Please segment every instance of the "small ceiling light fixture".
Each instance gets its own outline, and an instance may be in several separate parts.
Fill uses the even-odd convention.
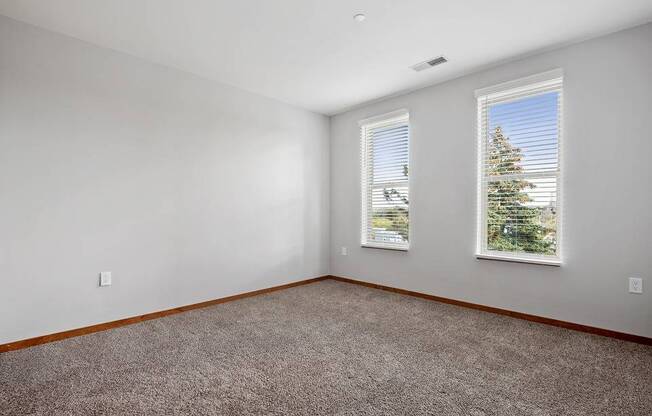
[[[353,15],[353,19],[357,22],[363,22],[366,18],[365,14],[361,13],[360,13]]]

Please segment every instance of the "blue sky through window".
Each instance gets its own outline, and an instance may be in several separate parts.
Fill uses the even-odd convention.
[[[497,103],[488,107],[488,134],[491,135],[500,126],[505,137],[509,138],[510,143],[521,150],[522,158],[520,165],[525,173],[541,173],[550,172],[550,177],[543,177],[528,180],[537,187],[526,190],[532,201],[527,205],[538,206],[553,205],[556,201],[556,183],[555,174],[558,169],[558,139],[559,135],[558,126],[559,109],[558,104],[559,92],[553,91],[511,101]]]

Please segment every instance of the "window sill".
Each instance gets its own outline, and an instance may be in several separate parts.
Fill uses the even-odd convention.
[[[375,244],[371,244],[367,243],[369,244],[361,244],[361,247],[366,248],[380,249],[384,250],[399,251],[406,252],[409,250],[409,246],[405,247],[390,246],[384,245]]]
[[[541,265],[550,266],[561,267],[561,260],[556,259],[536,258],[521,257],[504,255],[478,254],[476,254],[476,258],[482,260],[489,260],[511,262],[524,263]]]

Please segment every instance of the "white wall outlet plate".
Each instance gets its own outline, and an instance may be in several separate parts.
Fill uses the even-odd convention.
[[[111,272],[101,272],[100,275],[100,281],[99,285],[102,286],[110,286],[112,283],[112,277]]]
[[[643,292],[643,283],[642,278],[630,277],[629,280],[629,292],[631,293],[635,293],[639,294]]]
[[[348,253],[347,247],[343,247],[345,246],[341,247],[341,255],[345,256],[349,254]]]

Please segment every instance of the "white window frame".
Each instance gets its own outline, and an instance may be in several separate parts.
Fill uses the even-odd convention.
[[[560,68],[523,78],[474,91],[477,101],[477,231],[476,258],[481,259],[495,260],[555,266],[561,266],[563,241],[562,224],[563,213],[562,182],[563,168],[562,164],[563,124],[563,72]],[[484,121],[486,105],[483,101],[489,97],[495,99],[502,95],[511,96],[522,91],[525,97],[530,96],[527,92],[558,83],[562,86],[559,88],[558,113],[558,168],[556,174],[546,173],[545,176],[556,176],[556,256],[521,253],[517,253],[494,251],[487,250],[487,188],[485,180],[484,145],[487,135]],[[523,177],[536,176],[531,174],[523,174]],[[537,94],[532,92],[532,96]]]
[[[361,238],[361,247],[403,251],[408,251],[410,247],[411,235],[411,220],[408,216],[408,242],[404,244],[385,242],[367,241],[368,224],[369,222],[368,214],[371,195],[368,191],[368,184],[371,165],[370,167],[368,157],[367,129],[378,127],[379,125],[406,120],[408,125],[408,159],[407,157],[408,171],[410,173],[410,139],[411,130],[408,109],[401,109],[362,120],[358,122],[360,129],[360,139],[361,145],[360,149],[361,171],[361,222],[360,226]],[[408,178],[406,182],[408,190],[408,198],[410,194],[410,174],[408,173]],[[407,212],[411,213],[409,206]]]

